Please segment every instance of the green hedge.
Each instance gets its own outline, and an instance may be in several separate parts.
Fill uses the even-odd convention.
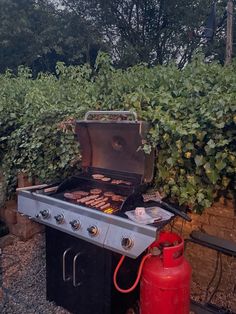
[[[34,81],[28,68],[20,68],[17,77],[8,72],[0,76],[0,161],[8,181],[9,191],[13,191],[17,171],[23,170],[45,182],[63,178],[79,169],[80,154],[78,146],[72,131],[71,119],[83,118],[85,112],[91,109],[102,110],[135,110],[140,118],[149,121],[152,125],[147,143],[142,148],[149,153],[151,146],[157,148],[156,168],[154,182],[156,188],[181,205],[187,205],[196,210],[200,210],[211,205],[214,197],[220,192],[232,189],[236,165],[235,143],[236,105],[236,86],[235,63],[225,68],[216,63],[206,64],[198,57],[181,71],[174,65],[150,67],[140,65],[124,70],[112,68],[108,55],[100,54],[97,60],[95,70],[86,65],[79,67],[66,67],[60,62],[57,67],[57,76],[41,74]]]

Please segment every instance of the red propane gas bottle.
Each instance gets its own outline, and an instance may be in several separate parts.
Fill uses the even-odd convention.
[[[156,247],[161,250],[161,254],[157,255],[153,255],[145,261],[142,272],[140,288],[140,314],[189,314],[190,310],[190,292],[191,268],[189,264],[185,259],[183,254],[184,252],[184,240],[176,234],[171,232],[161,232],[158,241],[154,242],[151,247],[151,250]]]

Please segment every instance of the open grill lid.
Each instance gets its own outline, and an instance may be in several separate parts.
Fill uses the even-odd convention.
[[[140,175],[140,183],[150,182],[153,177],[154,155],[153,151],[149,154],[145,154],[141,148],[143,141],[146,137],[148,130],[148,124],[143,121],[137,121],[137,117],[135,113],[128,111],[90,111],[85,114],[85,119],[76,122],[76,132],[80,144],[82,157],[82,167],[86,169],[91,168],[97,168],[126,173]],[[113,118],[117,115],[122,118],[126,117],[126,120],[118,120]],[[132,120],[128,120],[129,116],[133,118]],[[105,120],[104,117],[110,118]],[[89,117],[93,117],[93,119],[89,119]]]

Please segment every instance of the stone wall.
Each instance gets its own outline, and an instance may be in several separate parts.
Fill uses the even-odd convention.
[[[39,232],[43,231],[43,226],[37,223],[30,220],[25,216],[24,216],[17,212],[17,205],[16,200],[12,200],[5,202],[5,204],[0,209],[0,219],[4,221],[8,227],[11,235],[13,235],[19,238],[20,240],[25,241],[29,239],[34,235]]]
[[[192,230],[198,230],[228,240],[232,240],[236,242],[236,224],[235,205],[232,200],[227,200],[223,197],[211,207],[206,209],[202,215],[191,214],[192,222],[185,222],[181,219],[177,218],[172,226],[173,230],[183,235],[184,239],[188,238]],[[205,291],[214,273],[217,257],[217,253],[210,249],[192,243],[188,243],[186,249],[185,254],[193,269],[193,282],[194,284],[193,291],[200,299],[204,299]],[[223,264],[222,280],[219,287],[219,291],[215,298],[215,303],[219,303],[220,300],[224,306],[228,306],[236,312],[236,258],[234,258],[222,255],[222,266]],[[213,286],[215,285],[219,277],[217,276]],[[211,292],[214,289],[210,289]]]
[[[25,241],[31,238],[35,234],[43,230],[43,226],[37,223],[30,220],[25,216],[17,212],[17,202],[15,198],[6,202],[4,198],[4,203],[0,205],[0,220],[4,221],[8,227],[11,235],[17,236],[20,240]],[[18,187],[21,188],[31,185],[31,183],[23,172],[18,175]],[[5,195],[3,190],[0,189],[0,196],[1,193]],[[0,188],[1,186],[1,179],[0,181]]]

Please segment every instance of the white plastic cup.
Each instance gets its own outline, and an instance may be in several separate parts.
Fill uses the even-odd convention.
[[[136,207],[135,210],[135,215],[140,217],[141,216],[145,215],[145,207]]]

